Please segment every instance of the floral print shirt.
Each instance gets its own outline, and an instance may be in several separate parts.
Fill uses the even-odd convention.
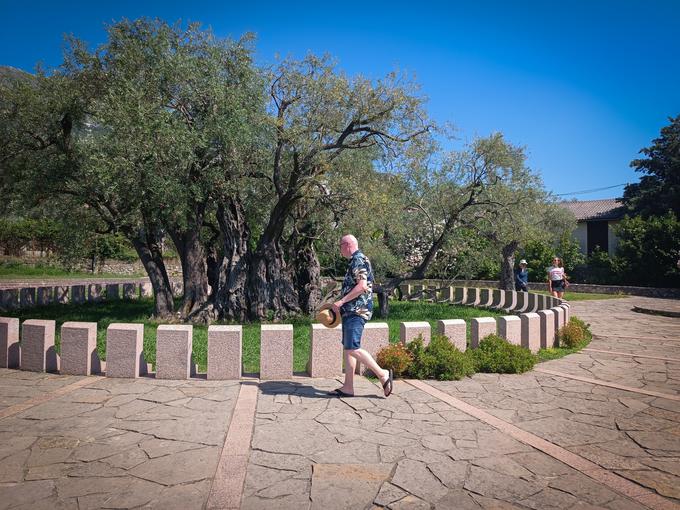
[[[373,310],[373,287],[374,277],[371,264],[368,258],[358,249],[352,255],[349,261],[348,268],[342,285],[341,296],[346,296],[357,284],[361,280],[367,281],[368,287],[367,291],[350,301],[344,304],[341,308],[341,314],[344,316],[352,314],[356,314],[368,321],[371,319]]]

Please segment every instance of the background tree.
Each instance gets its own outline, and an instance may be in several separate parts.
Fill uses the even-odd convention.
[[[647,174],[641,177],[639,183],[627,185],[624,191],[623,201],[631,214],[639,214],[645,217],[664,215],[668,210],[673,211],[676,217],[680,217],[680,114],[674,118],[669,118],[670,124],[662,128],[659,138],[655,139],[650,147],[641,149],[640,153],[647,157],[633,160],[630,165],[638,171]]]

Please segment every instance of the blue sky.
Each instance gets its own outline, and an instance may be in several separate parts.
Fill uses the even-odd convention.
[[[435,120],[456,125],[461,142],[501,130],[511,142],[527,147],[530,167],[541,173],[547,188],[557,194],[599,188],[637,181],[640,175],[629,168],[629,162],[657,136],[669,116],[680,115],[680,1],[591,1],[555,2],[535,1],[437,2],[221,2],[191,1],[43,2],[0,1],[0,17],[4,22],[0,37],[0,64],[31,70],[39,60],[49,67],[61,63],[62,35],[70,32],[94,46],[105,41],[104,25],[125,17],[159,17],[169,21],[200,21],[221,36],[237,37],[249,30],[257,34],[257,62],[264,64],[272,62],[276,55],[300,57],[309,52],[332,54],[345,72],[377,78],[396,68],[415,76],[428,100],[428,111]],[[623,190],[619,188],[572,196],[584,200],[618,196]]]

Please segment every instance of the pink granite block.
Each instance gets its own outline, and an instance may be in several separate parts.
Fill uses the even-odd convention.
[[[449,302],[453,301],[454,297],[454,288],[451,286],[444,286],[439,292],[438,298],[437,301],[442,302]]]
[[[76,304],[81,304],[85,302],[86,298],[86,285],[75,285],[71,287],[71,301]]]
[[[503,305],[501,309],[506,312],[513,312],[517,304],[517,291],[503,291],[504,295],[504,301]]]
[[[515,312],[521,313],[526,311],[528,303],[528,293],[523,291],[516,291],[516,303],[514,309]]]
[[[506,340],[508,343],[516,345],[521,345],[521,322],[520,317],[512,315],[513,316],[503,316],[497,318],[498,331],[498,335]]]
[[[0,308],[4,310],[14,310],[19,309],[20,306],[19,289],[6,289],[0,291]]]
[[[20,288],[20,305],[21,309],[34,307],[36,304],[36,288]]]
[[[147,367],[143,357],[143,342],[144,326],[141,324],[129,324],[113,323],[107,329],[106,354],[106,377],[133,378],[138,378],[142,371],[146,372]]]
[[[480,289],[472,287],[467,289],[467,293],[466,300],[463,304],[471,306],[475,306],[479,304],[480,300]]]
[[[410,284],[400,284],[399,287],[400,290],[403,298],[407,298],[410,294],[411,290],[411,288]]]
[[[366,322],[362,335],[361,342],[361,348],[369,352],[374,359],[376,358],[378,352],[384,347],[389,346],[389,329],[387,323],[377,322]],[[357,361],[356,373],[364,374],[368,371],[364,365]]]
[[[419,336],[422,336],[424,346],[429,344],[431,337],[431,327],[429,323],[424,321],[422,322],[404,322],[400,323],[400,341],[405,344],[415,339]]]
[[[437,321],[437,334],[447,337],[452,344],[462,352],[465,352],[467,345],[466,324],[464,320],[460,319],[449,319],[445,320],[441,320]]]
[[[161,379],[188,379],[191,375],[191,363],[193,332],[193,326],[189,325],[161,325],[157,328],[156,345],[156,378]]]
[[[565,324],[569,322],[570,318],[570,305],[564,303],[559,306],[564,309],[565,317],[564,322],[565,320]]]
[[[492,301],[490,306],[497,309],[502,308],[504,304],[505,296],[505,291],[500,289],[493,289],[492,294]]]
[[[89,322],[65,322],[61,328],[61,364],[60,371],[62,374],[77,375],[88,375],[101,372],[101,366],[96,348],[97,344],[97,323]]]
[[[280,324],[266,325],[261,325],[260,370],[260,379],[264,380],[281,379],[291,379],[293,372],[293,326],[289,324]]]
[[[553,307],[552,309],[555,313],[555,327],[556,331],[557,331],[562,328],[565,324],[565,313],[564,308],[557,306],[558,307]]]
[[[120,288],[119,284],[107,284],[106,287],[106,296],[107,300],[116,300],[120,299]]]
[[[142,298],[151,297],[153,296],[153,289],[152,284],[148,282],[145,282],[140,284],[140,290],[141,296]]]
[[[456,304],[462,304],[466,302],[467,300],[467,288],[465,287],[458,287],[454,288],[454,298],[453,303]]]
[[[53,293],[53,299],[55,303],[61,304],[65,304],[69,303],[69,286],[55,286]]]
[[[481,289],[480,290],[480,297],[478,306],[485,307],[489,307],[491,304],[493,296],[492,295],[492,289],[487,288],[483,288]]]
[[[103,285],[99,284],[88,284],[88,301],[93,302],[100,302],[103,298],[104,289]]]
[[[343,352],[342,337],[342,327],[328,328],[321,324],[312,324],[312,329],[310,355],[307,367],[307,371],[311,377],[320,377],[331,378],[336,377],[342,373]]]
[[[53,372],[58,370],[59,366],[55,346],[55,330],[56,324],[54,320],[39,320],[31,319],[23,322],[22,326],[21,347],[21,358],[20,365],[22,370],[41,372]]]
[[[0,368],[19,368],[20,364],[19,324],[19,319],[15,318],[0,317]]]
[[[242,326],[238,325],[228,325],[224,326],[208,326],[207,378],[213,380],[240,379],[242,368]]]
[[[549,348],[553,348],[555,345],[555,322],[553,310],[547,309],[549,310],[540,310],[538,313],[540,320],[540,347],[544,349]]]
[[[53,303],[53,297],[54,287],[38,287],[36,293],[36,299],[38,306],[44,306]]]
[[[415,285],[411,285],[411,293],[409,299],[410,300],[419,300],[423,299],[423,296],[425,289],[424,285],[420,284],[413,284]]]
[[[532,353],[536,353],[540,348],[541,343],[540,330],[540,316],[536,313],[531,312],[520,315],[521,325],[521,337],[522,341],[521,343],[522,347],[528,348]]]
[[[538,295],[530,292],[528,293],[527,294],[527,303],[526,307],[525,312],[529,313],[536,312],[538,309]]]
[[[123,283],[123,299],[129,300],[138,298],[140,294],[139,288],[138,284],[134,283]]]
[[[471,329],[471,348],[478,348],[482,339],[491,334],[497,334],[497,328],[496,319],[489,317],[482,317],[480,318],[473,318],[470,323]]]

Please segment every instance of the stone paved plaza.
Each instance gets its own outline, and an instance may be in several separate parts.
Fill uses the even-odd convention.
[[[672,302],[641,298],[573,302],[572,313],[591,323],[595,338],[586,351],[539,365],[534,371],[521,375],[480,374],[458,382],[396,381],[394,395],[384,400],[376,384],[359,377],[354,398],[340,399],[325,394],[339,385],[338,380],[301,378],[285,381],[173,381],[145,378],[134,380],[65,376],[0,369],[0,509],[182,508],[306,509],[416,508],[459,509],[551,508],[620,510],[650,508],[680,508],[680,319],[634,313],[632,307],[677,306]]]

